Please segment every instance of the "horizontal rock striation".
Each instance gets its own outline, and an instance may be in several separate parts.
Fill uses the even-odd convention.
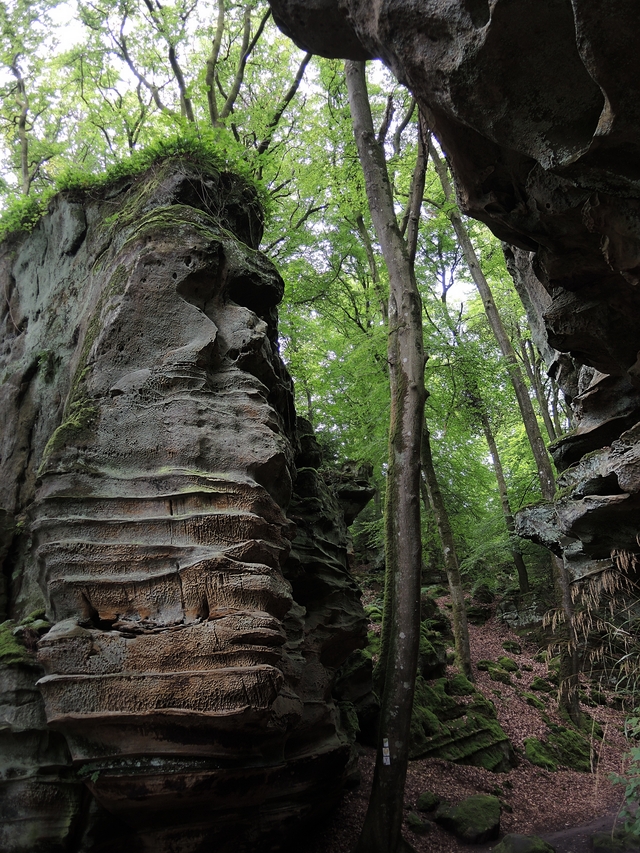
[[[291,381],[278,354],[276,307],[284,292],[280,276],[256,247],[261,235],[260,211],[252,191],[241,179],[183,161],[165,161],[138,178],[122,180],[93,199],[61,198],[29,238],[5,244],[1,262],[11,295],[5,315],[3,478],[5,585],[7,615],[16,616],[43,602],[51,627],[40,640],[29,687],[41,707],[40,729],[62,743],[75,800],[68,816],[43,843],[42,852],[80,844],[83,850],[113,853],[132,843],[152,851],[254,850],[267,839],[284,840],[288,827],[333,805],[351,765],[353,733],[344,724],[332,693],[338,667],[367,639],[358,590],[347,571],[345,521],[336,499],[313,468],[297,473],[303,443],[296,432]],[[47,813],[25,807],[31,834],[41,832]],[[3,848],[12,853],[24,850],[16,830]],[[311,506],[307,502],[310,480],[317,483]]]
[[[518,288],[525,297],[541,351],[575,406],[577,428],[552,450],[560,471],[576,465],[576,471],[561,481],[562,502],[556,507],[530,509],[521,520],[519,532],[550,544],[556,552],[565,554],[575,578],[598,567],[588,565],[592,555],[600,561],[613,547],[639,554],[637,508],[640,475],[624,476],[625,486],[617,484],[619,457],[630,458],[629,447],[638,440],[640,369],[640,139],[640,62],[634,41],[640,26],[640,7],[635,0],[423,0],[383,0],[374,4],[358,0],[313,0],[313,26],[303,0],[270,0],[275,19],[298,44],[323,55],[357,59],[379,56],[412,91],[446,153],[455,175],[460,205],[465,212],[487,224],[505,243]],[[599,471],[597,487],[589,480],[594,464]],[[579,497],[584,487],[597,492]],[[599,454],[597,463],[584,455]]]

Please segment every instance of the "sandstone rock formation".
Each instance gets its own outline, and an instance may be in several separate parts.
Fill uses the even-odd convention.
[[[276,309],[284,287],[274,267],[256,249],[261,236],[261,214],[254,191],[239,178],[184,161],[164,161],[139,178],[122,180],[91,197],[59,197],[32,235],[12,238],[0,248],[0,273],[4,295],[1,404],[1,599],[6,649],[0,642],[3,688],[0,742],[13,744],[0,763],[1,848],[9,853],[63,850],[119,852],[133,843],[148,851],[242,850],[285,837],[287,826],[323,811],[335,801],[352,759],[353,737],[332,694],[337,671],[353,650],[365,645],[366,626],[357,588],[347,572],[345,516],[317,470],[321,456],[308,427],[297,435],[291,381],[278,354]],[[32,615],[41,607],[48,622]]]
[[[560,482],[562,498],[557,506],[531,510],[520,521],[520,530],[566,556],[576,577],[609,564],[612,547],[639,553],[640,485],[637,424],[640,419],[640,176],[640,60],[633,41],[640,28],[640,5],[634,0],[405,0],[313,0],[270,0],[276,21],[301,46],[327,56],[380,57],[413,92],[447,154],[456,178],[459,200],[464,211],[485,223],[512,248],[524,289],[529,288],[546,327],[546,340],[540,342],[575,405],[578,427],[552,450],[560,470],[573,466]],[[584,367],[578,375],[562,352]],[[540,300],[540,283],[547,298]]]

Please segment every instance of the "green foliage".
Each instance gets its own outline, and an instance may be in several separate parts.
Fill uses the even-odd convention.
[[[9,234],[23,231],[31,232],[46,210],[45,200],[34,196],[15,196],[10,202],[6,208],[0,212],[0,241],[4,240]]]
[[[636,745],[640,739],[640,709],[636,709],[635,713],[627,718],[625,722],[625,734],[628,740],[632,744],[627,755],[627,765],[624,774],[611,774],[610,778],[616,784],[623,786],[624,804],[618,816],[624,821],[624,832],[637,840],[640,839],[640,810],[637,806],[640,795],[640,746]]]
[[[265,212],[272,209],[271,199],[262,182],[257,180],[244,150],[224,128],[197,130],[194,126],[184,123],[178,132],[171,136],[155,139],[145,148],[115,160],[101,173],[91,173],[81,165],[68,163],[59,171],[54,182],[42,195],[16,196],[0,216],[0,241],[13,231],[31,231],[46,210],[49,201],[57,192],[96,192],[121,180],[142,174],[155,164],[173,158],[189,162],[206,170],[234,173],[241,176],[254,188]]]

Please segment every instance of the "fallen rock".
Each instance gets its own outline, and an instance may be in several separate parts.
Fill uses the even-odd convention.
[[[541,838],[537,836],[530,836],[514,833],[510,833],[505,836],[498,845],[493,848],[492,853],[555,853],[555,848],[550,845]]]
[[[436,822],[465,842],[471,844],[482,844],[498,837],[500,829],[500,803],[497,797],[490,795],[474,795],[454,806],[442,804],[435,813]]]
[[[441,797],[430,791],[426,791],[419,795],[416,807],[419,811],[426,812],[434,811],[441,803]]]

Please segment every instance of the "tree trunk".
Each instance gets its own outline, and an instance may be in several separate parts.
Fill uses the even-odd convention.
[[[515,523],[508,496],[506,482],[494,435],[486,413],[482,407],[482,403],[479,399],[476,407],[491,456],[501,501],[506,527],[511,538],[515,535]],[[511,550],[518,577],[520,593],[527,594],[530,589],[527,569],[521,553],[512,541]]]
[[[31,183],[31,179],[29,163],[29,140],[27,126],[27,122],[29,110],[29,101],[26,90],[25,82],[18,64],[18,57],[16,57],[10,69],[17,81],[16,88],[14,96],[17,104],[20,108],[20,113],[17,124],[18,128],[18,136],[20,147],[20,166],[22,192],[25,196],[29,194]]]
[[[455,650],[458,667],[469,679],[473,680],[471,665],[469,637],[466,609],[454,538],[445,504],[438,483],[432,457],[429,430],[424,424],[421,454],[422,470],[425,478],[430,505],[434,514],[441,543],[445,566],[452,602],[452,616]]]
[[[367,93],[364,62],[346,62],[346,73],[352,121],[374,228],[383,253],[389,276],[388,353],[391,390],[391,413],[386,510],[386,556],[387,586],[384,618],[388,647],[386,651],[387,667],[384,683],[373,788],[363,829],[356,850],[360,853],[398,853],[412,848],[402,839],[403,799],[408,759],[410,728],[420,634],[421,537],[419,491],[420,479],[420,451],[425,398],[423,338],[420,300],[411,263],[397,223],[384,154],[376,140]]]
[[[550,442],[553,442],[558,437],[549,412],[548,401],[544,389],[540,372],[539,364],[537,361],[534,346],[531,340],[523,340],[518,333],[519,340],[523,363],[531,386],[534,391],[538,405]]]
[[[454,204],[455,200],[453,190],[447,174],[446,168],[432,142],[429,142],[429,151],[439,176],[447,203],[451,208],[448,213],[475,284],[481,297],[490,326],[505,360],[537,467],[543,499],[552,501],[555,493],[555,480],[552,467],[527,388],[518,364],[516,354],[497,310],[490,287],[483,273],[472,243],[461,216]]]

